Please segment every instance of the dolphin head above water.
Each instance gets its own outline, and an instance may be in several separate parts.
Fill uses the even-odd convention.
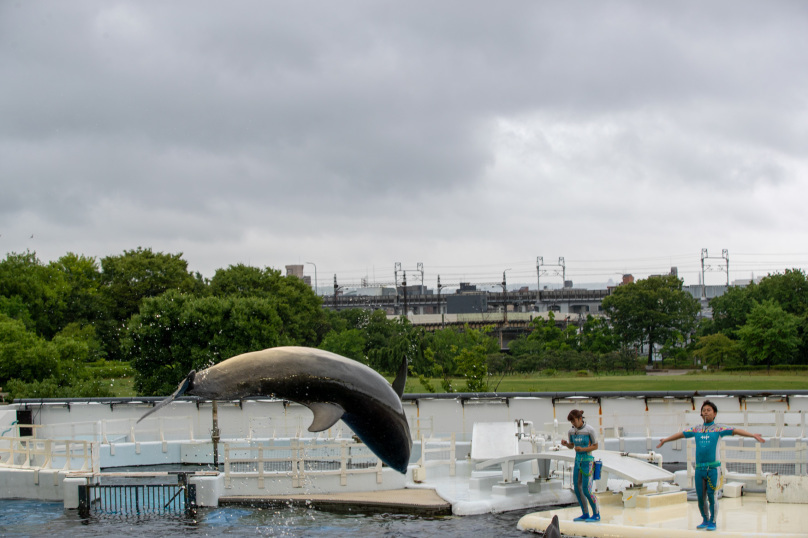
[[[144,415],[140,420],[166,405],[182,394],[194,395],[209,399],[239,399],[251,396],[272,396],[300,403],[312,410],[314,417],[309,431],[314,432],[326,430],[342,419],[373,452],[387,465],[402,473],[406,473],[412,445],[408,423],[401,402],[407,372],[406,359],[402,364],[397,377],[392,386],[376,371],[358,362],[327,351],[303,347],[279,347],[235,356],[199,372],[191,371],[175,392]]]
[[[561,538],[562,536],[560,532],[558,515],[554,515],[552,519],[550,524],[544,532],[544,538]]]

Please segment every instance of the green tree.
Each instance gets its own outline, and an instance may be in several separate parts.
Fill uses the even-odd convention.
[[[347,357],[362,363],[367,364],[367,359],[365,355],[365,339],[361,330],[356,328],[345,330],[341,332],[333,331],[329,332],[320,344],[319,348],[325,350]]]
[[[799,317],[784,311],[782,307],[773,300],[768,300],[756,305],[749,314],[746,324],[738,330],[741,347],[753,364],[765,365],[769,367],[773,364],[786,364],[794,361],[800,341],[798,335]]]
[[[615,352],[619,350],[619,341],[607,318],[588,315],[582,327],[579,339],[579,345],[581,350],[599,354],[605,354]]]
[[[714,298],[709,302],[713,313],[709,334],[719,332],[733,339],[737,339],[737,330],[745,324],[747,316],[756,303],[751,293],[753,286],[747,287],[731,287],[722,295]]]
[[[460,373],[465,377],[466,383],[466,390],[469,392],[488,392],[488,385],[487,356],[484,346],[480,345],[471,347],[467,347],[460,350],[457,359]]]
[[[543,349],[547,349],[564,350],[577,348],[577,331],[574,325],[568,325],[563,329],[559,327],[555,320],[555,316],[553,312],[549,312],[547,320],[542,317],[536,317],[532,322],[533,328],[526,338],[529,341],[535,341],[542,344]]]
[[[28,330],[21,321],[10,318],[4,314],[0,314],[0,384],[4,384],[11,379],[15,379],[25,382],[32,382],[54,376],[58,376],[60,367],[58,355],[47,340]]]
[[[760,283],[749,287],[751,297],[761,303],[767,300],[774,300],[785,312],[802,317],[808,315],[808,281],[804,272],[799,269],[788,269],[782,274],[771,274],[762,279]]]
[[[424,362],[423,335],[423,329],[412,325],[408,319],[399,317],[388,319],[385,313],[379,310],[372,312],[364,329],[364,336],[366,344],[365,353],[368,359],[368,365],[380,372],[390,374],[396,374],[401,364],[402,360],[406,359],[410,368],[417,371]]]
[[[673,275],[651,277],[619,286],[601,302],[610,319],[613,327],[625,345],[635,343],[648,345],[648,365],[652,364],[654,345],[662,345],[679,337],[686,339],[695,328],[700,307],[699,302],[689,294],[682,290],[682,281]]]
[[[699,359],[703,364],[713,366],[720,368],[723,366],[733,366],[740,363],[742,351],[737,341],[731,339],[724,334],[719,333],[698,337],[694,351],[694,356]]]
[[[748,286],[730,288],[724,295],[714,298],[710,303],[713,310],[713,321],[704,324],[700,334],[710,334],[716,332],[721,332],[734,339],[739,337],[738,330],[746,324],[748,316],[755,306],[769,300],[776,302],[785,312],[799,317],[798,336],[801,341],[796,361],[808,365],[808,281],[804,271],[797,269],[790,269],[781,274],[771,274],[762,279],[758,284],[753,283]]]
[[[65,324],[95,322],[103,317],[103,305],[99,289],[101,280],[100,268],[95,258],[72,253],[68,253],[49,265],[50,268],[61,274],[64,282]]]
[[[27,329],[22,322],[0,314],[0,382],[13,398],[28,397],[84,397],[109,396],[109,390],[99,382],[94,380],[85,366],[92,358],[92,348],[81,336],[77,339],[62,332],[49,341]]]
[[[235,355],[294,342],[281,342],[282,323],[275,304],[270,299],[253,297],[196,297],[173,290],[161,295],[144,301],[139,313],[131,318],[123,342],[124,357],[129,360],[136,371],[135,388],[141,395],[164,395],[170,393],[191,369],[203,369]]]
[[[22,254],[10,253],[0,264],[0,300],[0,311],[28,323],[39,335],[50,339],[65,323],[65,293],[67,285],[64,280],[63,275],[53,268],[42,264],[34,252],[27,252]]]
[[[180,254],[166,254],[139,247],[135,250],[124,251],[123,255],[107,256],[101,260],[102,273],[100,290],[105,310],[104,322],[99,325],[99,333],[106,346],[108,357],[116,360],[121,358],[120,340],[131,316],[138,312],[141,304],[145,299],[159,296],[169,290],[176,290],[189,293],[198,292],[202,289],[198,278],[188,272],[187,263]]]
[[[210,294],[221,297],[230,296],[248,297],[253,296],[269,297],[272,293],[273,287],[273,277],[280,272],[267,268],[263,269],[242,264],[236,264],[223,269],[217,269],[209,284]]]
[[[432,361],[429,366],[432,370],[431,374],[447,378],[458,375],[466,375],[458,360],[458,358],[464,349],[472,349],[479,348],[482,352],[484,363],[488,356],[500,352],[497,339],[491,336],[491,327],[484,327],[480,329],[474,329],[467,325],[463,329],[449,328],[440,329],[428,334],[424,335],[424,347],[429,350]],[[427,370],[420,373],[428,374]]]
[[[282,329],[285,340],[299,345],[316,346],[330,329],[322,308],[322,301],[304,281],[294,276],[283,277],[279,270],[268,268],[261,269],[240,264],[217,270],[210,283],[210,292],[216,297],[259,297],[269,299],[275,302],[278,313],[283,321]]]

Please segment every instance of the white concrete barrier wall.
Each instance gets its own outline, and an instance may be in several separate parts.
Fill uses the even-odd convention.
[[[655,449],[659,439],[699,422],[699,407],[706,397],[651,399],[632,397],[606,398],[568,398],[557,400],[547,397],[528,397],[472,399],[433,399],[426,396],[416,401],[406,400],[403,406],[412,426],[413,440],[423,436],[445,437],[455,432],[458,442],[470,441],[474,422],[531,421],[534,429],[565,435],[569,427],[566,417],[572,408],[584,409],[585,419],[607,440],[622,434],[625,451],[645,451]],[[138,443],[183,440],[205,441],[210,439],[212,426],[212,404],[208,402],[177,401],[139,424],[133,425],[152,405],[143,403],[61,403],[27,404],[37,409],[37,421],[43,425],[63,425],[73,423],[103,424],[94,430],[105,432],[113,446],[108,457],[114,460],[125,443],[136,439]],[[302,405],[281,401],[248,400],[241,402],[218,402],[218,412],[221,439],[260,439],[309,435],[307,429],[312,419],[312,412]],[[805,423],[808,412],[808,397],[758,399],[720,396],[709,396],[719,407],[718,421],[738,425],[767,437],[800,438],[808,436]],[[350,436],[350,429],[340,420],[335,426],[319,435],[326,438]],[[684,449],[676,443],[669,443],[662,449],[666,461],[677,461]],[[18,404],[12,404],[6,413],[15,411]],[[644,443],[628,439],[645,439]]]

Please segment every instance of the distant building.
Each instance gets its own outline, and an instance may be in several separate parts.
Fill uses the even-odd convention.
[[[432,295],[433,291],[426,286],[422,285],[409,285],[405,287],[403,286],[398,286],[399,294],[403,295],[406,287],[406,295]]]
[[[458,291],[457,289],[457,293],[462,293],[475,292],[478,290],[477,289],[476,285],[475,285],[468,283],[461,282]]]
[[[366,287],[355,288],[344,290],[343,295],[348,296],[368,296],[372,297],[387,296],[396,296],[396,288],[389,286],[368,286]]]
[[[296,277],[304,281],[307,285],[311,286],[311,277],[307,276],[304,276],[304,265],[286,265],[286,277],[292,276]]]
[[[623,274],[622,279],[620,286],[621,285],[629,284],[634,282],[634,278],[632,274]]]
[[[488,312],[487,293],[471,293],[467,292],[462,294],[446,295],[446,314],[483,313]]]

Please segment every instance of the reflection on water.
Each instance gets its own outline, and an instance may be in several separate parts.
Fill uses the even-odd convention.
[[[107,516],[82,519],[75,510],[64,511],[61,503],[45,503],[37,501],[0,500],[0,536],[38,537],[45,536],[139,536],[143,538],[153,538],[164,536],[272,536],[301,537],[305,536],[354,537],[360,533],[369,536],[410,537],[465,536],[478,535],[504,537],[531,535],[517,530],[516,525],[521,516],[534,510],[464,517],[425,517],[396,514],[336,514],[299,507],[262,508],[224,507],[198,510],[195,517],[177,516],[155,516],[137,517]]]

